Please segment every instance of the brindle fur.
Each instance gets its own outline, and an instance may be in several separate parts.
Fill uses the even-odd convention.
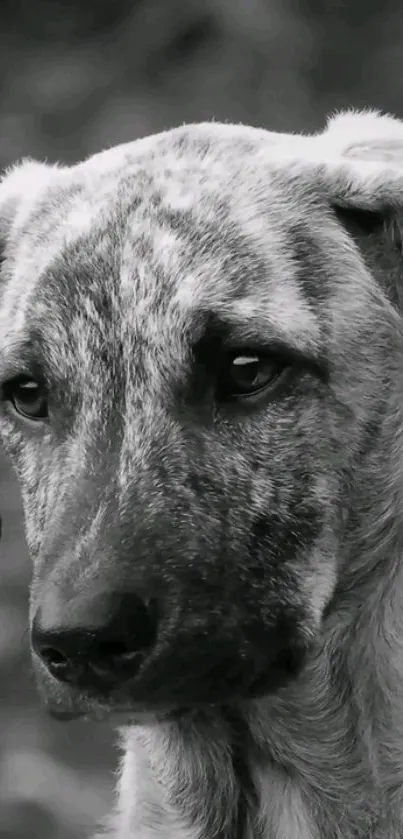
[[[375,113],[346,112],[331,119],[323,133],[312,136],[284,136],[242,126],[207,124],[186,126],[106,151],[70,169],[24,160],[5,175],[0,185],[0,237],[3,252],[0,310],[0,381],[36,366],[46,378],[54,406],[51,425],[29,425],[2,403],[0,430],[21,484],[28,542],[34,565],[30,615],[54,590],[69,598],[100,584],[146,592],[151,585],[169,606],[164,649],[137,695],[126,684],[108,704],[55,682],[36,659],[39,686],[49,706],[101,716],[118,705],[127,710],[117,810],[106,832],[115,839],[401,839],[403,835],[403,430],[402,231],[403,185],[403,122]],[[215,405],[195,354],[219,318],[244,335],[244,344],[280,340],[301,356],[288,390],[247,411]],[[256,697],[229,690],[223,702],[211,703],[198,656],[203,644],[220,670],[221,643],[230,648],[245,677],[264,660],[264,637],[278,622],[307,656],[299,675],[275,689],[269,682]],[[176,716],[162,714],[164,666],[173,706],[187,696],[189,710]],[[147,690],[157,703],[147,705]]]

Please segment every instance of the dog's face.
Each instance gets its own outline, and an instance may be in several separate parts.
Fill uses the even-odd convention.
[[[374,424],[388,398],[387,380],[396,341],[393,303],[369,269],[334,207],[345,187],[340,171],[351,180],[352,163],[318,164],[319,138],[285,138],[239,126],[190,126],[107,152],[71,169],[57,169],[27,162],[7,176],[0,187],[0,215],[4,244],[0,312],[1,433],[21,484],[29,546],[34,565],[31,604],[35,666],[51,708],[89,711],[94,708],[157,709],[220,702],[276,690],[301,669],[307,651],[316,640],[343,568],[343,547],[355,470],[364,446],[375,445]],[[62,670],[71,656],[73,675]]]

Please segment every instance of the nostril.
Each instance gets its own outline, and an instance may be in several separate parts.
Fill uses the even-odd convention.
[[[56,678],[64,682],[71,682],[74,677],[73,671],[70,660],[65,655],[55,648],[49,647],[45,647],[36,649],[39,655],[51,674]]]
[[[40,657],[52,675],[61,681],[81,684],[93,682],[94,686],[99,687],[99,680],[109,684],[113,681],[118,682],[132,678],[137,672],[156,641],[159,615],[156,602],[142,600],[133,594],[126,596],[115,593],[104,598],[91,600],[78,600],[76,604],[69,602],[69,621],[55,626],[41,612],[34,618],[31,636],[33,649]],[[86,617],[86,622],[80,624],[80,620]]]
[[[52,664],[52,666],[63,665],[67,664],[67,660],[66,656],[61,653],[57,650],[53,648],[49,647],[45,647],[38,651],[42,659],[48,664]]]

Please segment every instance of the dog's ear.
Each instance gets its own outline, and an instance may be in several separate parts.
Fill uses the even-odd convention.
[[[315,138],[317,152],[325,159],[334,199],[342,206],[353,207],[381,212],[401,209],[403,204],[403,122],[390,116],[383,116],[376,112],[345,112],[337,115],[330,120],[325,132]]]
[[[329,121],[326,131],[314,138],[317,145],[317,159],[325,161],[320,164],[320,179],[338,219],[357,243],[368,265],[398,307],[403,309],[403,122],[390,116],[384,116],[376,112],[346,112],[335,116]]]
[[[43,192],[54,176],[54,172],[58,167],[27,159],[11,167],[0,179],[0,256],[6,248],[13,231],[24,221]]]

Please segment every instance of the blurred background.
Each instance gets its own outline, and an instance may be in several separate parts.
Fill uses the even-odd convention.
[[[325,114],[343,106],[374,106],[403,117],[403,3],[397,0],[149,0],[0,0],[0,169],[24,155],[71,163],[102,148],[185,122],[209,119],[241,121],[282,131],[316,130],[323,125]],[[27,625],[27,589],[30,575],[17,487],[5,458],[0,455],[0,503],[5,534],[0,550],[0,839],[85,839],[111,805],[115,760],[112,732],[104,725],[50,722],[40,709],[30,670]]]

